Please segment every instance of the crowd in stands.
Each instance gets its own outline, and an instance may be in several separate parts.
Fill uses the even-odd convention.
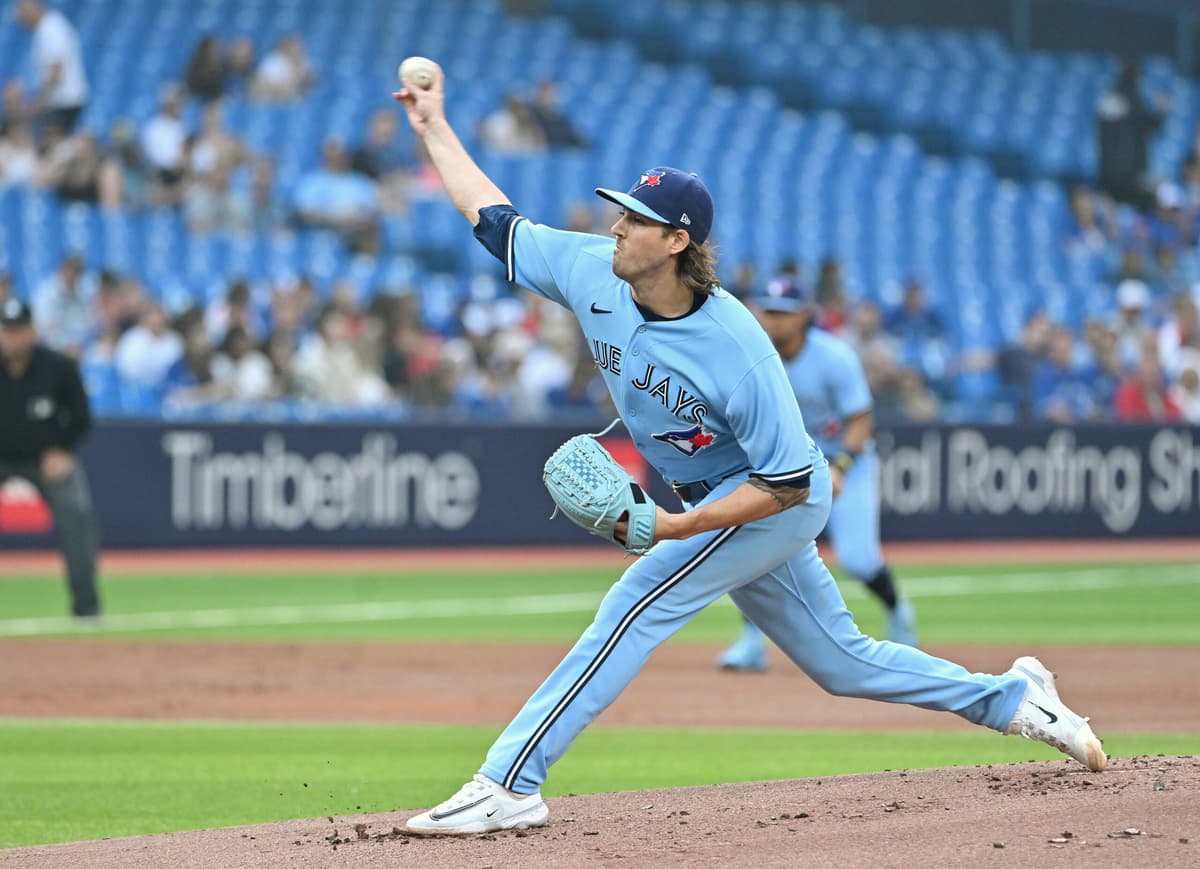
[[[587,144],[559,107],[556,87],[553,81],[542,81],[537,87],[532,99],[525,99],[518,93],[509,94],[502,105],[483,120],[479,130],[479,139],[496,152],[507,154],[528,154],[549,147],[582,147]]]
[[[398,403],[416,410],[447,411],[453,414],[535,418],[556,410],[593,411],[607,401],[575,325],[565,311],[530,295],[494,295],[494,282],[480,278],[488,296],[467,302],[458,315],[459,328],[446,335],[422,325],[417,293],[376,294],[364,309],[349,283],[336,284],[323,302],[311,280],[302,276],[257,289],[237,280],[213,303],[170,314],[133,279],[110,271],[92,272],[73,254],[34,289],[33,306],[42,341],[79,359],[85,371],[111,363],[124,381],[160,397],[169,411],[220,401],[308,400],[363,409]],[[0,303],[10,290],[8,281],[0,276]]]
[[[0,187],[30,185],[54,191],[62,199],[96,204],[108,209],[180,208],[193,233],[237,233],[282,229],[294,223],[334,227],[361,249],[371,250],[375,244],[368,226],[381,207],[397,207],[396,181],[419,166],[416,156],[398,142],[394,113],[383,112],[373,119],[360,148],[351,152],[339,138],[325,141],[323,165],[311,169],[290,192],[276,189],[271,155],[256,153],[225,126],[222,99],[234,92],[260,102],[301,100],[317,76],[306,57],[301,39],[292,34],[258,61],[252,43],[242,38],[224,47],[214,38],[205,38],[191,55],[183,82],[168,82],[160,86],[157,111],[138,129],[127,119],[117,119],[103,140],[91,131],[73,129],[87,96],[75,105],[69,118],[48,116],[43,96],[28,96],[20,80],[5,82],[0,110]],[[184,118],[190,99],[199,102],[199,121],[193,128]],[[70,26],[57,11],[43,10],[41,23],[53,16],[66,28]],[[78,56],[78,44],[68,39],[68,52]]]
[[[824,260],[811,277],[802,276],[793,262],[784,265],[777,278],[810,282],[820,309],[819,325],[846,338],[859,351],[882,417],[914,421],[936,420],[963,377],[986,375],[996,384],[991,393],[1011,408],[1015,419],[1063,423],[1096,422],[1200,421],[1200,283],[1190,283],[1179,262],[1200,259],[1200,129],[1194,151],[1185,166],[1182,181],[1163,181],[1157,186],[1151,211],[1124,213],[1132,219],[1118,220],[1118,204],[1108,193],[1080,186],[1072,192],[1070,220],[1061,229],[1061,241],[1070,255],[1098,257],[1110,264],[1110,275],[1094,287],[1111,316],[1088,318],[1076,332],[1037,309],[1030,311],[1018,340],[1000,348],[955,350],[940,312],[928,304],[919,281],[908,281],[898,305],[884,310],[870,299],[850,305],[847,300],[861,295],[845,288],[836,259]],[[737,294],[750,294],[757,284],[751,267],[743,265],[729,285]]]
[[[42,340],[77,357],[85,368],[106,364],[168,411],[219,402],[318,401],[356,407],[394,406],[454,414],[533,418],[566,411],[607,412],[608,398],[575,323],[558,307],[480,274],[451,325],[432,328],[424,316],[421,287],[401,287],[363,299],[349,282],[320,287],[302,273],[253,286],[230,274],[226,290],[212,301],[170,311],[138,280],[71,254],[33,287],[30,299]],[[1180,420],[1200,424],[1200,284],[1191,287],[1179,262],[1200,256],[1200,133],[1180,178],[1161,179],[1140,212],[1097,189],[1077,187],[1060,240],[1071,255],[1104,258],[1112,272],[1094,291],[1112,298],[1112,318],[1092,318],[1077,332],[1034,309],[1012,346],[964,350],[954,346],[942,312],[930,306],[918,276],[904,286],[898,306],[883,308],[862,288],[847,287],[836,257],[809,264],[782,262],[775,274],[756,274],[751,264],[723,263],[725,286],[744,298],[772,279],[794,280],[811,288],[822,326],[851,341],[864,362],[882,419],[930,422],[940,417],[964,377],[992,378],[994,396],[1020,419],[1062,422]],[[179,209],[194,234],[281,231],[308,226],[333,230],[355,253],[377,253],[380,213],[400,211],[412,196],[441,196],[437,180],[408,137],[400,137],[396,111],[377,112],[354,141],[324,141],[320,159],[291,190],[279,190],[269,154],[256,153],[223,122],[222,99],[234,91],[264,102],[300,101],[318,78],[298,35],[287,36],[260,59],[250,41],[203,39],[187,61],[181,82],[162,85],[157,112],[140,128],[119,120],[104,139],[75,125],[88,93],[69,21],[39,3],[20,0],[17,17],[32,30],[42,87],[32,95],[17,81],[5,82],[0,110],[0,187],[30,185],[112,209]],[[553,82],[543,82],[529,98],[514,93],[481,123],[477,136],[490,149],[518,155],[550,146],[587,147],[558,105]],[[606,232],[613,213],[582,203],[572,210],[569,229]],[[195,127],[184,121],[191,100],[200,108]],[[0,273],[0,303],[12,287]]]

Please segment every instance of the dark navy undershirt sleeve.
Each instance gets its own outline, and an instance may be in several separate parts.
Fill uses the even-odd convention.
[[[479,208],[479,221],[474,228],[474,236],[488,251],[505,265],[507,281],[515,281],[515,271],[513,253],[513,234],[517,223],[524,219],[509,203]]]

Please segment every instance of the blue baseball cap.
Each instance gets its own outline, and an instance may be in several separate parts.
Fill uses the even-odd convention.
[[[595,188],[596,194],[624,208],[656,221],[687,231],[691,240],[701,245],[707,238],[711,230],[714,208],[710,193],[697,176],[671,167],[658,167],[644,171],[628,193],[602,188]]]
[[[797,282],[787,277],[776,277],[769,281],[764,289],[751,297],[749,301],[763,311],[791,313],[803,311],[809,308],[813,303],[812,295]]]

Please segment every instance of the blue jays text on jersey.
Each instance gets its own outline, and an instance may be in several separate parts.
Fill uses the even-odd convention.
[[[708,414],[709,409],[700,396],[688,392],[685,388],[679,387],[672,388],[670,374],[662,375],[654,363],[646,363],[644,372],[631,380],[634,388],[648,391],[648,395],[657,396],[666,408],[670,409],[673,414],[684,418],[689,417],[699,425]],[[593,361],[602,372],[610,372],[619,377],[621,373],[622,348],[595,339],[591,341],[593,348]]]
[[[747,308],[720,288],[710,296],[699,295],[691,310],[680,318],[664,319],[637,304],[627,284],[612,273],[613,239],[566,232],[530,223],[506,205],[482,209],[475,235],[505,262],[509,279],[571,309],[577,316],[612,398],[639,451],[669,483],[718,480],[743,470],[774,484],[800,483],[821,455],[807,433],[775,350]]]

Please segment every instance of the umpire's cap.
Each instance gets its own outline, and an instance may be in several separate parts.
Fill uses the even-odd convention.
[[[789,313],[807,310],[814,303],[811,294],[792,278],[781,276],[768,281],[765,288],[749,298],[750,303],[764,311]]]
[[[697,176],[671,167],[658,167],[644,171],[628,193],[597,187],[595,191],[601,197],[648,218],[687,231],[692,241],[702,244],[710,235],[714,208],[710,193]]]
[[[32,314],[28,305],[19,299],[14,297],[6,300],[0,308],[0,326],[23,326],[32,324]]]

